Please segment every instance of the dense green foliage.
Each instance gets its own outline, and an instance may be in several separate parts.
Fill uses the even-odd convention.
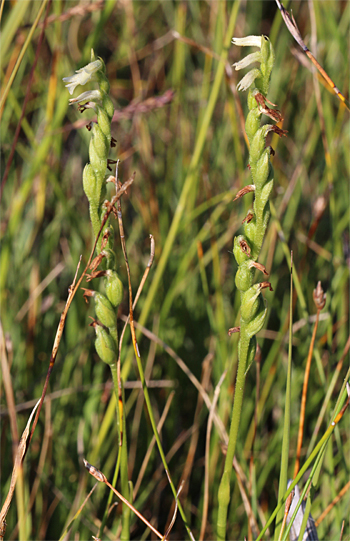
[[[250,182],[244,127],[246,96],[237,94],[235,87],[241,76],[233,71],[219,77],[223,44],[232,9],[237,9],[233,36],[268,34],[276,55],[268,99],[279,105],[289,137],[267,136],[276,153],[272,160],[276,178],[271,195],[271,218],[259,260],[267,267],[274,291],[268,293],[269,308],[264,328],[256,336],[261,349],[259,379],[257,363],[253,363],[248,373],[236,457],[248,481],[244,485],[260,530],[277,505],[288,344],[289,282],[289,251],[293,249],[295,272],[301,284],[293,299],[294,321],[290,465],[289,478],[293,475],[303,377],[316,312],[311,293],[320,279],[328,296],[317,334],[308,392],[302,458],[304,462],[321,407],[326,410],[316,442],[327,428],[347,370],[348,355],[337,372],[349,334],[349,114],[331,90],[312,71],[311,66],[286,29],[274,2],[110,1],[86,4],[52,2],[40,51],[38,47],[44,13],[27,45],[26,41],[42,3],[25,0],[4,4],[0,54],[1,80],[1,179],[14,146],[14,155],[3,188],[1,206],[1,321],[6,347],[3,361],[9,364],[20,437],[32,407],[41,394],[59,319],[80,257],[86,262],[94,241],[82,181],[91,136],[84,127],[85,117],[93,118],[93,110],[78,116],[76,107],[67,105],[69,96],[62,80],[90,61],[91,48],[105,61],[112,99],[118,114],[111,131],[118,144],[108,156],[121,160],[118,173],[123,183],[136,171],[135,182],[121,200],[133,289],[135,293],[149,259],[149,233],[155,237],[155,260],[134,314],[136,319],[174,350],[213,399],[215,387],[224,371],[228,371],[220,390],[216,412],[228,431],[237,365],[238,335],[228,336],[228,329],[239,324],[240,295],[233,281],[237,268],[232,252],[234,236],[242,233],[241,222],[252,203],[252,194],[232,203],[235,193]],[[7,516],[7,539],[58,539],[94,483],[81,464],[83,456],[112,480],[119,445],[109,368],[99,360],[94,348],[95,332],[89,325],[95,309],[84,302],[82,291],[72,302],[44,407],[24,464],[24,476]],[[140,333],[139,344],[147,378],[160,385],[149,388],[155,417],[158,422],[172,390],[174,394],[160,434],[174,484],[186,480],[180,499],[194,535],[198,539],[203,511],[205,450],[209,407],[169,351]],[[309,47],[344,94],[348,95],[349,68],[348,55],[350,3],[342,2],[293,2],[293,13]],[[125,387],[129,474],[134,486],[153,435],[139,389],[131,386],[139,378],[128,330],[122,348],[122,371]],[[347,411],[325,452],[310,512],[317,518],[349,480],[349,415]],[[163,533],[172,515],[173,498],[158,452],[154,447],[133,504]],[[222,434],[213,424],[209,452],[209,507],[204,539],[215,539],[218,488],[224,461]],[[74,523],[68,538],[90,539],[96,534],[109,497],[105,486],[99,485]],[[1,494],[7,495],[13,463],[14,428],[8,412],[8,390],[2,381],[1,412]],[[230,504],[228,538],[238,540],[248,536],[248,517],[236,482]],[[350,499],[348,491],[318,527],[319,539],[339,539],[342,520],[347,519]],[[115,234],[116,268],[126,288],[127,278],[119,237]],[[114,539],[120,516],[118,506],[108,516],[105,538]],[[186,532],[179,515],[169,538],[184,539]],[[132,515],[132,539],[141,539],[144,529],[141,522]],[[230,66],[245,53],[231,45],[227,53]],[[117,328],[128,313],[128,300],[125,292]],[[15,134],[26,98],[27,103],[18,138]],[[185,43],[174,36],[173,29],[196,43]],[[259,402],[255,438],[254,415],[257,390]],[[16,527],[22,504],[26,520]],[[349,539],[350,531],[346,521],[343,539]],[[21,51],[25,53],[17,68],[16,63]]]

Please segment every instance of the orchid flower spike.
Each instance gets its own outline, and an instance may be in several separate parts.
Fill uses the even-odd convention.
[[[262,62],[262,55],[261,51],[262,43],[262,36],[252,36],[254,35],[241,38],[233,38],[232,41],[233,44],[239,46],[248,46],[257,47],[261,50],[250,54],[245,57],[239,61],[233,64],[233,66],[237,71],[245,68],[249,66],[255,62]],[[254,84],[255,79],[261,76],[261,72],[258,68],[254,68],[247,73],[241,80],[237,85],[237,89],[243,91],[247,89]]]

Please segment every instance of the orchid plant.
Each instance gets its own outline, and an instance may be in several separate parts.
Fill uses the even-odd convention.
[[[249,159],[249,167],[253,183],[244,188],[237,194],[236,199],[250,192],[254,192],[254,206],[248,212],[244,220],[244,234],[237,236],[234,240],[233,252],[238,265],[235,283],[241,295],[241,311],[240,326],[229,330],[232,332],[240,332],[238,351],[238,367],[229,439],[224,469],[218,493],[219,507],[218,511],[217,534],[219,540],[225,539],[228,507],[230,499],[230,490],[231,476],[241,413],[246,373],[255,356],[256,350],[256,335],[261,329],[266,318],[267,310],[266,303],[261,293],[264,288],[272,288],[268,281],[253,284],[255,269],[267,276],[268,274],[265,268],[258,260],[270,215],[269,198],[273,187],[274,175],[270,159],[274,149],[265,146],[265,139],[269,132],[274,132],[281,136],[286,133],[275,125],[267,124],[260,126],[263,114],[277,122],[282,120],[280,113],[268,107],[267,95],[275,57],[271,41],[265,36],[250,36],[243,38],[233,38],[232,43],[238,46],[247,46],[258,47],[259,51],[250,54],[242,60],[234,64],[236,71],[247,67],[254,62],[259,62],[261,67],[251,69],[237,85],[238,90],[248,90],[248,113],[245,126],[250,148]]]

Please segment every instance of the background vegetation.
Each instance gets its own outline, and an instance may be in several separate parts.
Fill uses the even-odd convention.
[[[328,297],[317,335],[308,394],[302,464],[322,406],[327,408],[320,435],[328,424],[348,366],[349,248],[349,115],[332,91],[324,86],[288,32],[273,1],[176,1],[34,2],[23,0],[3,4],[1,46],[1,168],[2,186],[1,219],[2,251],[0,267],[2,339],[2,355],[11,372],[19,436],[22,432],[34,403],[40,396],[59,319],[81,253],[86,262],[93,242],[86,199],[82,187],[82,170],[88,159],[89,134],[75,107],[68,105],[69,95],[61,80],[89,61],[91,48],[105,60],[118,116],[111,130],[118,142],[110,157],[121,160],[120,177],[123,182],[136,170],[136,180],[122,202],[133,287],[136,291],[149,257],[149,233],[155,237],[155,260],[134,316],[177,353],[211,398],[222,374],[228,370],[218,398],[217,412],[228,431],[237,362],[237,334],[228,338],[227,331],[239,322],[232,244],[251,201],[250,195],[233,203],[234,194],[250,181],[242,120],[246,112],[246,97],[234,91],[241,74],[226,72],[215,97],[216,75],[230,13],[237,8],[234,36],[268,34],[275,48],[276,58],[269,97],[281,110],[289,137],[269,142],[275,149],[274,210],[260,260],[269,269],[273,293],[268,292],[268,323],[257,337],[261,349],[260,364],[253,363],[248,376],[236,455],[259,529],[272,512],[277,500],[283,421],[288,341],[289,267],[285,254],[292,250],[302,293],[294,296],[294,321],[290,477],[293,473],[303,377],[315,311],[311,293],[320,279]],[[108,367],[97,360],[89,315],[93,314],[80,293],[73,300],[44,407],[24,465],[24,474],[7,518],[7,539],[58,539],[95,482],[82,466],[83,455],[111,480],[118,450],[113,395]],[[160,419],[168,399],[172,399],[161,433],[175,485],[185,478],[181,500],[196,539],[199,535],[203,509],[205,449],[209,408],[174,356],[153,340],[140,334],[139,343],[148,378],[157,386],[150,389],[155,418]],[[289,2],[307,44],[342,92],[348,96],[350,2]],[[129,332],[126,333],[122,355],[126,402],[130,478],[135,484],[153,435],[139,389],[131,387],[138,378]],[[316,520],[350,479],[349,418],[347,412],[325,453],[311,512]],[[153,448],[134,505],[163,532],[172,514],[173,498],[157,452]],[[218,485],[224,461],[222,439],[214,425],[211,433],[209,459],[209,505],[205,539],[215,539]],[[88,539],[97,534],[108,496],[105,486],[99,485],[70,530],[68,539]],[[1,408],[1,481],[3,497],[9,488],[15,437],[2,387]],[[350,539],[348,491],[318,527],[319,539],[339,539],[342,522],[346,518],[343,539]],[[248,518],[237,483],[230,506],[228,537],[237,540],[248,535]],[[121,506],[111,509],[104,539],[115,539]],[[132,528],[132,539],[150,538],[136,518]],[[183,540],[186,533],[178,516],[170,538]],[[123,253],[118,245],[120,277],[127,283]],[[230,65],[245,53],[231,46],[228,53]],[[41,46],[39,40],[47,5],[50,10]],[[174,219],[180,221],[172,239],[168,234]],[[126,294],[119,317],[129,313]],[[259,402],[255,440],[254,415],[256,398]],[[212,105],[213,111],[207,126],[202,122]],[[17,521],[22,512],[26,517],[18,528]],[[335,373],[334,389],[326,395]],[[43,7],[38,26],[33,23]],[[158,271],[162,253],[164,270]],[[5,170],[14,149],[10,169]],[[178,34],[194,43],[180,41]],[[20,114],[27,99],[23,120]]]

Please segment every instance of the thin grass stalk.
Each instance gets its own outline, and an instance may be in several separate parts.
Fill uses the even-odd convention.
[[[120,238],[127,270],[129,291],[129,320],[134,352],[136,359],[145,400],[151,424],[158,448],[169,482],[172,491],[177,505],[189,536],[193,537],[190,529],[188,525],[185,513],[178,499],[178,494],[170,476],[170,472],[162,446],[156,424],[149,395],[143,368],[140,351],[137,341],[133,316],[133,302],[131,282],[130,271],[127,254],[121,208],[120,202],[118,200],[118,208],[116,213],[118,218]],[[118,178],[116,178],[116,186],[118,186]],[[121,402],[119,398],[119,407],[120,409]]]
[[[296,458],[294,470],[294,478],[296,475],[300,465],[300,459],[303,437],[305,419],[306,403],[307,391],[310,373],[313,352],[319,320],[320,312],[325,307],[326,297],[323,292],[320,281],[317,287],[314,291],[313,295],[317,310],[316,319],[309,348],[307,361],[304,376],[301,405],[300,413],[298,437],[297,443]]]
[[[280,473],[278,495],[278,500],[280,500],[285,492],[287,487],[288,475],[288,463],[290,443],[290,430],[291,408],[291,384],[292,362],[292,349],[293,327],[293,253],[291,253],[291,266],[290,289],[289,327],[289,337],[288,360],[286,384],[284,423],[282,444]],[[281,526],[283,521],[284,511],[283,506],[277,515],[274,537],[275,540],[279,539],[281,530]]]
[[[22,48],[19,56],[17,60],[7,84],[0,98],[0,119],[1,117],[4,105],[18,70],[20,66],[26,51],[31,41],[38,24],[46,5],[49,0],[43,0],[38,12],[35,20],[32,25],[25,42]]]

